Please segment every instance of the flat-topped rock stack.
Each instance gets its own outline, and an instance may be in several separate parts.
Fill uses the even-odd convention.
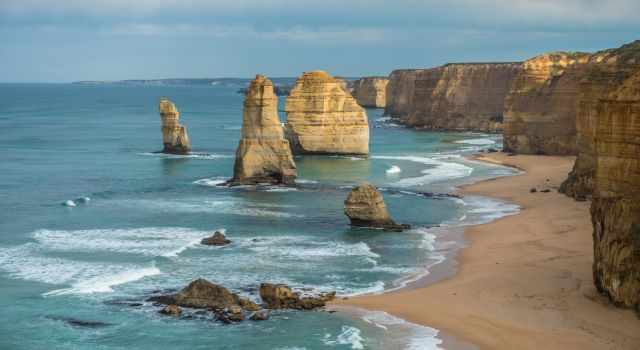
[[[286,99],[285,110],[287,114],[286,133],[294,153],[299,154],[334,154],[367,155],[369,151],[369,129],[366,112],[343,86],[343,82],[322,71],[306,72],[298,78],[290,94]]]
[[[361,107],[384,108],[386,105],[386,91],[389,80],[387,77],[364,77],[353,82],[353,90],[352,95]]]
[[[390,230],[399,231],[410,228],[410,225],[397,224],[390,216],[383,198],[379,191],[372,184],[365,182],[353,189],[349,194],[345,202],[345,214],[350,220],[352,226],[379,228]]]
[[[278,99],[274,92],[272,81],[261,75],[257,75],[255,79],[251,82],[245,96],[241,137],[236,153],[236,158],[234,168],[234,175],[230,182],[232,184],[256,184],[261,183],[284,184],[293,184],[297,173],[289,143],[285,138],[283,129],[277,113]]]
[[[188,154],[191,150],[191,145],[186,128],[179,123],[179,118],[180,114],[175,106],[176,105],[166,98],[161,98],[159,104],[159,110],[162,124],[161,128],[163,137],[163,148],[162,153],[175,154]]]

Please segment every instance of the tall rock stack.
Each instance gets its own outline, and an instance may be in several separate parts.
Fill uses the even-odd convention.
[[[432,130],[467,130],[485,132],[502,132],[503,111],[505,98],[509,92],[515,77],[522,71],[522,62],[506,62],[504,63],[461,63],[449,64],[439,67],[417,71],[415,78],[414,94],[406,116],[401,117],[400,121],[405,125]]]
[[[596,287],[618,305],[633,308],[640,312],[640,67],[636,66],[636,72],[624,81],[622,85],[604,98],[593,104],[595,118],[595,188],[591,209],[593,226],[594,254],[593,273]]]
[[[161,118],[162,127],[161,127],[163,138],[163,153],[176,154],[188,154],[191,150],[191,144],[185,127],[179,124],[179,117],[180,115],[175,105],[169,100],[165,98],[161,98],[159,104],[159,110]]]
[[[596,165],[596,128],[599,122],[598,106],[602,99],[610,99],[610,93],[620,87],[625,80],[640,69],[640,40],[617,48],[604,50],[591,55],[581,81],[576,124],[577,134],[577,144],[578,156],[573,169],[561,186],[560,191],[574,198],[583,200],[591,197],[594,187],[594,181]]]
[[[578,53],[559,52],[540,55],[526,61],[523,70],[516,79],[510,92],[505,101],[504,122],[504,151],[527,154],[572,155],[577,153],[576,140],[576,117],[578,106],[579,87],[582,76],[581,70],[588,61],[590,55],[586,53]]]
[[[353,96],[361,107],[384,108],[386,105],[386,90],[389,80],[387,77],[364,77],[354,82],[353,92]]]
[[[262,183],[285,184],[293,184],[296,176],[296,168],[288,142],[284,137],[284,131],[278,117],[277,110],[278,99],[274,92],[273,83],[262,75],[257,75],[255,79],[251,82],[245,96],[241,137],[237,151],[234,169],[234,175],[231,184],[253,184]]]
[[[286,131],[287,136],[295,153],[306,154],[338,154],[367,155],[369,151],[369,130],[366,112],[344,88],[341,82],[323,71],[306,72],[298,78],[290,94],[286,99],[285,110],[287,114]]]

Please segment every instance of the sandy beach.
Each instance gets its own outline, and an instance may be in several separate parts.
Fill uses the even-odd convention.
[[[461,341],[469,342],[483,349],[640,349],[640,320],[634,312],[613,307],[606,299],[598,294],[592,281],[592,229],[589,212],[589,202],[577,202],[557,192],[558,187],[572,167],[574,157],[534,156],[508,156],[502,153],[482,155],[476,159],[517,167],[525,172],[521,175],[485,181],[461,188],[461,194],[483,195],[506,200],[522,206],[518,215],[503,218],[488,224],[469,227],[464,232],[469,245],[457,256],[458,270],[454,275],[439,282],[380,295],[365,296],[337,301],[336,304],[384,311],[412,322],[437,328]],[[538,192],[529,192],[534,186]],[[551,192],[539,192],[548,188]]]

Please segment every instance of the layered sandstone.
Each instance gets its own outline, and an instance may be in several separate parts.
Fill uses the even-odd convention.
[[[527,154],[571,155],[577,153],[576,140],[576,120],[580,82],[583,76],[583,69],[590,56],[586,53],[557,52],[540,55],[524,62],[524,68],[515,80],[512,88],[505,101],[504,118],[504,151]]]
[[[191,144],[185,127],[179,124],[179,118],[180,114],[175,105],[169,100],[165,98],[161,98],[159,104],[159,110],[161,118],[161,127],[163,138],[163,153],[176,154],[188,154],[191,150]]]
[[[345,215],[350,219],[351,225],[365,227],[381,228],[395,230],[401,230],[409,227],[406,225],[401,225],[396,223],[391,217],[387,209],[386,205],[382,196],[375,186],[365,182],[352,190],[345,201]]]
[[[363,77],[363,78],[356,80],[353,85],[353,96],[361,107],[384,108],[386,105],[386,89],[389,82],[389,79],[385,77]]]
[[[286,130],[287,136],[295,153],[310,154],[344,154],[367,155],[369,150],[369,131],[367,117],[365,111],[343,86],[343,82],[322,71],[306,72],[298,78],[285,103],[285,110],[287,115]]]
[[[593,272],[596,287],[618,305],[636,308],[640,313],[640,65],[640,60],[632,58],[636,70],[616,89],[604,97],[584,108],[592,108],[591,113],[594,117],[594,142],[593,147],[595,163],[595,187],[591,209],[593,226],[594,254]]]
[[[609,99],[612,92],[621,86],[622,82],[637,71],[640,64],[640,40],[618,48],[600,51],[590,56],[586,68],[582,70],[583,77],[580,84],[580,92],[578,98],[578,109],[576,122],[578,155],[575,165],[568,178],[560,187],[560,191],[577,199],[586,199],[590,197],[593,191],[596,162],[595,158],[596,128],[599,116],[597,107],[602,99]]]
[[[233,178],[230,182],[234,184],[253,184],[260,183],[293,184],[296,176],[296,168],[288,142],[285,138],[283,129],[278,117],[277,110],[278,99],[274,92],[273,85],[270,80],[261,75],[257,75],[255,79],[251,82],[245,96],[241,137],[236,153]]]
[[[505,98],[510,90],[513,81],[522,69],[522,63],[458,63],[415,72],[414,95],[406,116],[401,118],[401,122],[406,125],[431,130],[466,130],[486,132],[502,132],[503,111]]]
[[[408,116],[413,102],[415,87],[415,82],[418,75],[426,69],[402,69],[392,71],[389,76],[389,82],[386,88],[386,101],[384,114],[394,118],[402,118]]]

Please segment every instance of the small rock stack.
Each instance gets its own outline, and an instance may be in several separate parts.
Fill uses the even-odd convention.
[[[179,118],[180,114],[177,109],[174,103],[165,98],[162,98],[159,103],[159,110],[161,118],[162,126],[161,128],[163,137],[163,148],[162,153],[175,154],[188,154],[191,150],[191,145],[186,128],[179,123]]]
[[[372,185],[365,182],[351,191],[345,202],[345,214],[349,217],[352,226],[379,228],[395,231],[401,231],[410,228],[410,225],[397,224],[390,216],[383,198],[379,191]]]

